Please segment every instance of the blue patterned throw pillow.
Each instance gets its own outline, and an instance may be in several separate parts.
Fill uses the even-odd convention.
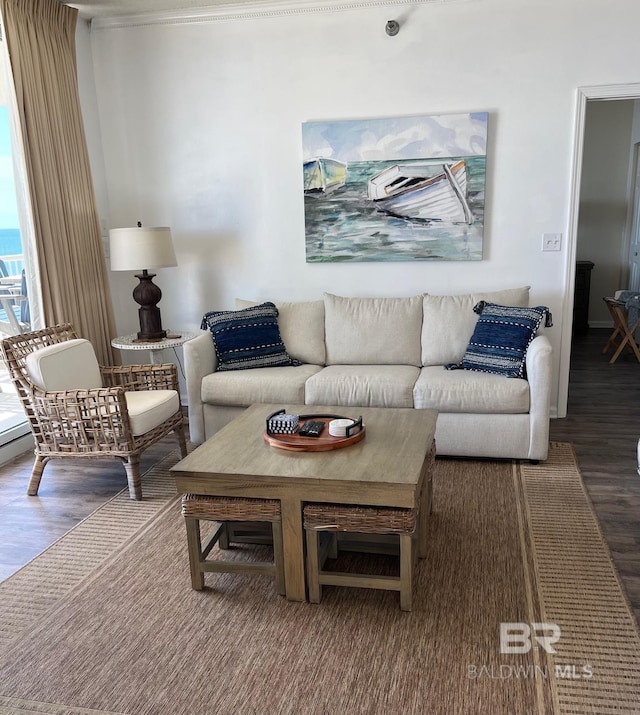
[[[528,347],[544,319],[546,328],[552,325],[551,313],[545,306],[531,307],[511,307],[480,301],[473,309],[479,316],[475,329],[463,358],[461,366],[465,369],[500,374],[509,377],[525,377],[525,358]]]
[[[280,334],[278,323],[278,310],[272,302],[266,302],[259,305],[236,311],[210,311],[203,316],[201,329],[209,329],[212,334],[218,362],[217,371],[298,365],[302,364],[288,355]]]

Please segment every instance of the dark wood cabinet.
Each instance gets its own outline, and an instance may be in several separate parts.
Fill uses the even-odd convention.
[[[588,318],[589,310],[590,284],[591,272],[595,264],[590,261],[576,261],[576,268],[573,316],[573,330],[574,334],[583,334],[587,332],[589,328]]]

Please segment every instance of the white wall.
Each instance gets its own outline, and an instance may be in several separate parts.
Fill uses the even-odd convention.
[[[603,297],[613,295],[616,290],[623,288],[622,277],[626,273],[625,236],[627,221],[627,199],[630,159],[630,143],[634,109],[634,102],[630,100],[615,101],[588,101],[585,124],[584,147],[576,259],[594,262],[591,279],[589,322],[592,327],[605,327],[613,324]]]
[[[259,17],[212,14],[209,21],[94,24],[91,39],[104,157],[109,225],[171,225],[180,267],[158,271],[164,326],[193,330],[205,310],[231,308],[235,297],[262,299],[314,299],[326,291],[347,295],[409,295],[424,292],[439,294],[531,284],[533,304],[547,304],[554,313],[555,327],[549,330],[558,377],[568,245],[556,253],[541,253],[542,232],[567,233],[577,87],[639,81],[640,51],[636,30],[640,17],[638,0],[563,0],[473,0],[407,6],[277,14]],[[306,264],[304,249],[304,219],[301,183],[301,124],[304,120],[466,112],[489,111],[484,261],[474,262]],[[136,307],[130,296],[135,278],[113,273],[114,300],[119,332],[136,330]],[[399,36],[387,37],[383,27],[391,16],[402,21]]]
[[[106,180],[100,123],[94,77],[94,71],[91,50],[91,39],[90,22],[78,17],[76,29],[76,51],[79,59],[77,65],[78,83],[84,123],[85,134],[93,178],[94,188],[98,210],[102,219],[102,230],[105,252],[108,252],[108,191]]]

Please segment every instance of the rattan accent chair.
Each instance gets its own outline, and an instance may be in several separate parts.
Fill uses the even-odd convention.
[[[99,366],[90,342],[79,339],[71,324],[64,324],[3,339],[1,346],[4,359],[27,416],[35,442],[35,461],[27,493],[36,496],[46,463],[53,458],[115,458],[124,462],[131,499],[141,500],[140,456],[143,451],[171,432],[177,435],[182,458],[187,454],[183,415],[181,410],[176,367],[172,364],[107,367]]]
[[[280,500],[266,499],[185,494],[182,498],[182,513],[185,522],[192,584],[193,589],[201,591],[204,587],[204,576],[205,572],[228,573],[256,573],[275,577],[276,590],[281,595],[285,595],[285,582]],[[230,522],[271,522],[274,558],[273,562],[246,562],[207,558],[217,542],[222,550],[230,548],[228,526]],[[200,520],[219,522],[203,546],[200,528]]]

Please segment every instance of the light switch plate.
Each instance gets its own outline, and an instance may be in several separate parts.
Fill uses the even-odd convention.
[[[562,233],[543,233],[542,240],[542,251],[560,251],[562,246]]]

